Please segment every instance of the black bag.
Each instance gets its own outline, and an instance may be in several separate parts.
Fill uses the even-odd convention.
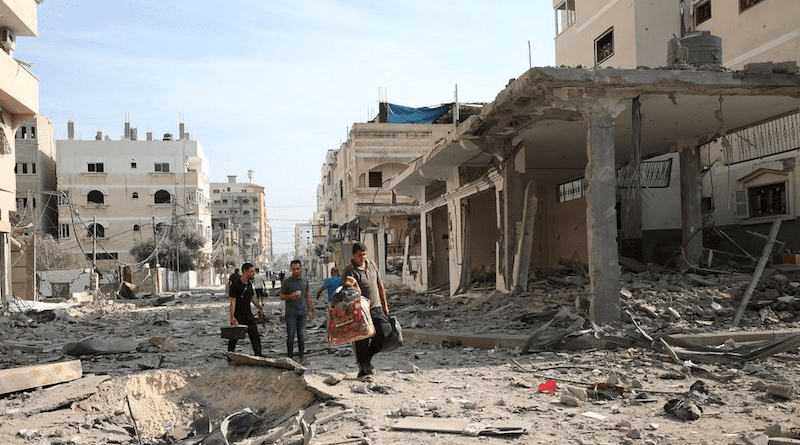
[[[390,317],[389,322],[391,326],[391,332],[384,340],[381,350],[384,351],[390,351],[400,347],[403,343],[402,329],[398,321],[395,317]]]

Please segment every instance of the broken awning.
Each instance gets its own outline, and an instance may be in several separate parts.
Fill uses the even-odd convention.
[[[452,103],[433,108],[426,107],[418,108],[412,108],[394,104],[386,103],[387,118],[386,122],[391,123],[406,123],[415,124],[432,123],[449,111],[453,105]]]

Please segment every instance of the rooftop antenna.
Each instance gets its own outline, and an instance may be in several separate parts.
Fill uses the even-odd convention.
[[[247,175],[249,183],[252,184],[252,179],[255,171],[251,169],[248,169],[247,171]]]

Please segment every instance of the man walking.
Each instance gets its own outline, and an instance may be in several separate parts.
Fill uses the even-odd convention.
[[[258,313],[262,318],[264,313],[263,307],[256,297],[252,285],[250,281],[254,274],[253,264],[249,263],[244,263],[241,268],[241,275],[236,279],[232,280],[229,291],[230,303],[230,325],[246,324],[248,328],[248,332],[255,356],[262,356],[262,351],[257,322],[252,313],[250,307],[251,301],[258,309]],[[238,340],[235,338],[229,339],[228,348],[229,353],[235,351],[236,345]]]
[[[352,252],[352,261],[344,269],[342,276],[342,284],[359,288],[362,295],[370,301],[370,313],[375,329],[375,335],[371,338],[354,342],[359,369],[358,378],[362,379],[376,372],[371,363],[372,357],[381,350],[385,338],[391,334],[391,326],[388,319],[389,309],[385,289],[376,267],[373,262],[367,260],[366,255],[367,249],[364,244],[358,242],[353,245]]]
[[[260,273],[260,271],[257,267],[255,270],[255,275],[253,281],[253,286],[257,297],[259,301],[263,304],[264,295],[264,291],[266,280],[265,275]]]
[[[294,340],[297,336],[300,364],[306,365],[304,356],[305,350],[305,334],[306,316],[310,322],[313,318],[313,306],[309,291],[308,280],[302,276],[302,267],[300,259],[291,260],[291,276],[282,280],[280,291],[280,298],[285,301],[285,316],[287,332],[287,353],[289,358],[294,358],[293,350]]]

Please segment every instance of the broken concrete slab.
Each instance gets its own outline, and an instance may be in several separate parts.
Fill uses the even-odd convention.
[[[94,375],[83,377],[69,382],[56,385],[45,389],[18,411],[21,414],[27,416],[42,412],[49,412],[68,407],[71,404],[85,399],[97,392],[99,384],[111,378],[111,376],[105,375]]]
[[[289,370],[302,374],[307,369],[297,362],[287,357],[274,358],[260,357],[232,352],[226,352],[227,355],[230,360],[232,365],[247,365],[264,366]]]
[[[74,360],[72,361],[43,365],[38,365],[0,370],[0,394],[5,394],[18,391],[70,381],[80,378],[82,374],[81,360]]]

